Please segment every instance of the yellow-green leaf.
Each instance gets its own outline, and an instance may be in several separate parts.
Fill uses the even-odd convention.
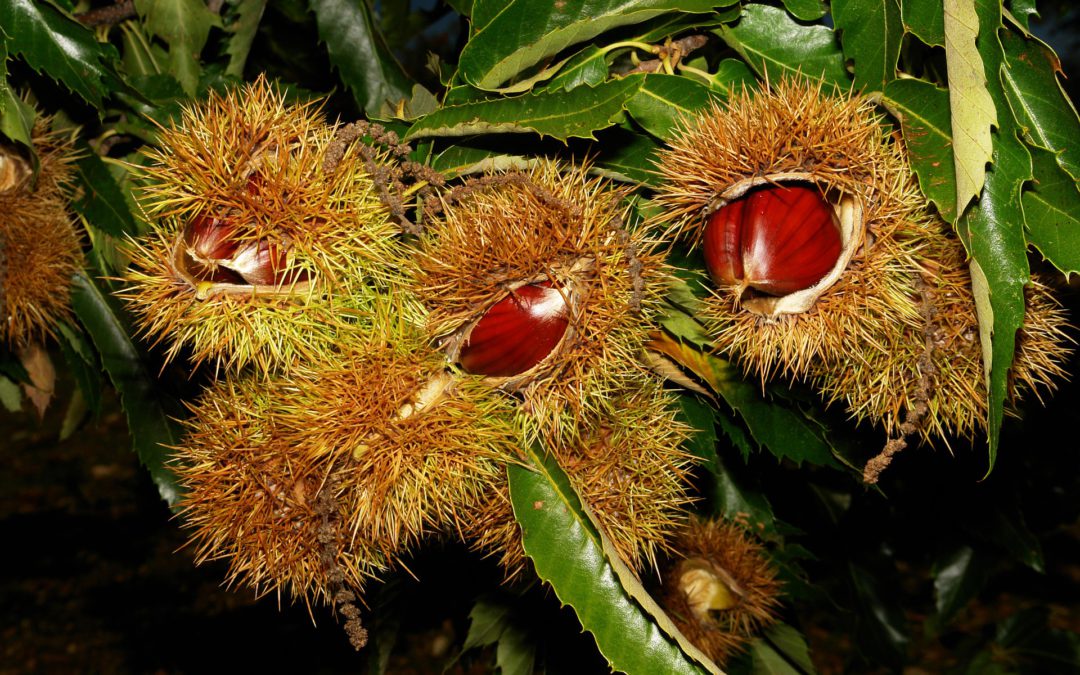
[[[944,0],[945,44],[947,63],[957,196],[957,212],[962,213],[969,202],[980,194],[985,180],[986,165],[992,157],[991,127],[997,124],[995,103],[987,88],[987,82],[982,59],[976,47],[976,39],[979,34],[979,20],[973,0]]]

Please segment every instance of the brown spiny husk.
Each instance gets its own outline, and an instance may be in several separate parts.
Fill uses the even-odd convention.
[[[636,572],[656,565],[657,556],[668,549],[670,539],[685,522],[685,514],[693,499],[689,493],[689,471],[695,459],[680,447],[689,430],[674,417],[671,399],[656,382],[648,381],[635,391],[611,394],[589,404],[589,413],[567,432],[553,433],[535,427],[528,431],[526,441],[552,452],[584,504],[590,508],[624,562]],[[509,579],[517,575],[525,568],[520,530],[513,515],[504,477],[496,488],[490,490],[465,535],[480,550],[497,555]]]
[[[511,417],[474,377],[455,381],[445,373],[441,356],[407,339],[342,354],[335,363],[310,366],[265,381],[252,377],[222,383],[210,390],[193,410],[187,443],[178,451],[177,462],[186,487],[185,512],[201,559],[229,557],[232,576],[262,589],[289,589],[295,596],[330,600],[335,592],[326,569],[340,568],[344,587],[359,589],[365,579],[394,563],[398,556],[429,533],[464,529],[486,488],[501,477],[518,444]],[[333,535],[335,556],[327,563],[323,539]],[[331,508],[316,509],[328,489]]]
[[[492,175],[451,192],[441,216],[429,224],[417,260],[417,292],[429,312],[429,328],[442,342],[453,361],[466,332],[487,310],[523,284],[547,281],[566,295],[571,323],[561,344],[533,369],[519,376],[488,380],[507,391],[522,391],[533,413],[557,422],[558,412],[568,403],[574,408],[586,392],[619,387],[642,376],[638,356],[647,320],[657,309],[668,273],[652,239],[626,221],[625,192],[587,174],[588,166],[572,166],[544,159],[528,170]]]
[[[176,126],[160,131],[159,149],[150,153],[151,166],[143,168],[142,204],[152,222],[150,235],[130,245],[132,261],[124,294],[143,334],[167,345],[166,357],[173,358],[187,348],[194,363],[207,361],[233,372],[251,363],[264,374],[329,356],[342,340],[358,340],[387,313],[404,313],[419,321],[420,305],[400,290],[404,255],[399,233],[364,164],[371,165],[370,151],[360,152],[357,142],[344,148],[337,140],[338,127],[326,124],[314,105],[290,105],[262,78],[241,89],[217,95],[186,109]],[[236,229],[229,239],[244,243],[266,242],[288,252],[279,284],[253,285],[215,266],[200,264],[189,251],[192,226],[201,219],[219,219]]]
[[[720,196],[749,181],[796,175],[830,198],[851,197],[862,206],[862,241],[843,273],[802,313],[765,316],[745,310],[737,288],[720,288],[706,301],[703,315],[719,350],[733,354],[749,372],[763,379],[776,375],[808,379],[822,389],[827,399],[843,402],[855,418],[881,423],[892,436],[915,434],[926,440],[952,433],[970,438],[986,425],[986,396],[974,303],[964,249],[950,227],[934,214],[920,192],[899,141],[891,135],[868,99],[824,93],[818,85],[792,79],[754,93],[746,91],[687,123],[658,161],[665,181],[656,198],[665,211],[657,220],[696,244],[700,241],[707,215],[717,207]],[[1020,337],[1014,374],[1015,391],[1048,387],[1068,352],[1062,314],[1037,283],[1028,294],[1029,338]]]
[[[73,172],[74,153],[70,139],[61,133],[49,131],[49,119],[40,119],[32,131],[32,141],[40,163],[40,171],[35,182],[28,161],[12,146],[0,145],[0,237],[5,265],[0,276],[0,341],[16,348],[52,335],[55,324],[71,315],[70,289],[73,276],[82,264],[81,242],[67,207],[67,191]]]
[[[750,639],[775,622],[780,604],[781,586],[775,569],[763,548],[741,526],[727,521],[692,519],[672,545],[677,557],[663,575],[664,589],[661,602],[682,633],[695,645],[720,665],[744,648]],[[702,600],[709,585],[716,585],[725,602],[713,603]]]
[[[352,537],[348,529],[340,526],[355,507],[356,493],[353,486],[357,469],[341,459],[341,452],[299,453],[286,441],[278,437],[271,411],[278,394],[289,385],[278,379],[265,380],[246,377],[236,382],[226,379],[208,390],[192,410],[193,416],[187,420],[188,433],[173,462],[186,492],[181,504],[185,527],[190,528],[198,562],[223,559],[229,564],[228,582],[249,585],[261,594],[272,591],[310,601],[331,602],[337,585],[360,590],[366,581],[391,566],[399,552]],[[333,541],[325,541],[325,521],[338,525],[332,528]],[[334,551],[327,560],[328,547]]]

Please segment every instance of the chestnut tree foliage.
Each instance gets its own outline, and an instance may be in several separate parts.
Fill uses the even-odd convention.
[[[1033,34],[1041,9],[1069,21],[1067,2],[1037,7],[1035,0],[462,0],[399,2],[351,0],[128,0],[117,3],[64,0],[0,0],[0,135],[28,150],[37,115],[76,136],[79,150],[71,207],[85,230],[86,267],[71,282],[75,318],[59,327],[53,357],[77,385],[61,432],[68,435],[101,412],[103,387],[113,386],[122,400],[136,452],[166,501],[175,503],[179,488],[165,460],[182,439],[177,422],[199,379],[175,363],[163,372],[159,353],[138,338],[113,293],[126,262],[116,242],[145,230],[129,169],[187,102],[266,74],[298,101],[326,98],[327,115],[377,121],[412,145],[412,157],[452,179],[526,164],[535,156],[591,159],[595,172],[634,188],[633,218],[648,217],[656,156],[684,119],[739,92],[796,75],[830,90],[869,94],[906,147],[924,196],[961,237],[971,258],[989,396],[987,435],[906,450],[877,488],[863,485],[861,467],[886,441],[879,429],[851,422],[796,383],[779,380],[764,387],[712,352],[694,313],[696,299],[707,292],[696,274],[673,293],[654,348],[681,365],[683,415],[698,431],[687,444],[698,459],[699,513],[748,523],[767,545],[785,580],[782,622],[754,640],[729,672],[808,673],[847,665],[901,668],[935,645],[950,644],[952,668],[974,672],[1063,672],[1080,667],[1080,637],[1049,621],[1048,598],[1032,592],[1017,610],[995,605],[1002,591],[1062,572],[1048,552],[1064,550],[1059,529],[1077,518],[1075,448],[1048,440],[1072,427],[1061,419],[1076,396],[1067,384],[1047,411],[1026,405],[1019,420],[1006,415],[1010,370],[1033,266],[1064,280],[1080,269],[1080,122],[1062,84],[1066,74],[1055,51]],[[508,468],[511,495],[534,570],[575,613],[611,667],[631,673],[709,672],[637,578],[622,563],[556,463],[533,447],[525,464]],[[528,590],[507,587],[476,601],[460,658],[489,658],[505,672],[528,672],[546,662],[542,626],[531,625],[515,612]],[[9,409],[23,405],[20,384],[32,379],[34,366],[5,351],[0,354],[0,393]],[[685,270],[701,269],[700,253],[676,247],[669,260]],[[393,634],[377,631],[369,651],[392,650]],[[536,502],[565,504],[564,509],[531,509]]]

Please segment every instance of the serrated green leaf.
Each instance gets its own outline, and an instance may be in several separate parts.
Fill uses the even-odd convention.
[[[1031,154],[1034,182],[1023,192],[1021,197],[1028,239],[1048,261],[1067,275],[1080,271],[1080,191],[1075,180],[1065,173],[1056,162],[1053,154],[1039,148],[1031,148]]]
[[[850,79],[845,67],[844,58],[831,29],[820,25],[807,26],[797,22],[783,9],[761,4],[746,5],[739,21],[735,26],[723,26],[715,31],[727,44],[738,52],[757,72],[773,81],[780,81],[784,76],[800,75],[848,90]]]
[[[7,47],[11,53],[22,56],[31,68],[56,80],[96,108],[101,108],[102,99],[108,93],[107,82],[114,80],[106,63],[115,57],[115,51],[110,45],[97,42],[92,31],[65,16],[50,4],[31,0],[4,0],[0,5],[0,24],[8,36]]]
[[[627,100],[626,109],[630,114],[644,129],[660,139],[670,139],[684,122],[718,98],[708,87],[686,77],[664,74],[646,74],[641,88]]]
[[[462,647],[463,652],[475,648],[487,646],[496,643],[508,624],[508,618],[513,609],[511,605],[503,601],[499,601],[489,597],[478,599],[469,613],[469,629]]]
[[[168,44],[169,73],[180,83],[188,95],[194,95],[198,88],[201,73],[200,54],[208,39],[211,28],[220,25],[220,18],[208,9],[205,3],[200,0],[135,0],[136,9],[145,22],[147,29]]]
[[[992,158],[991,127],[999,124],[995,101],[987,87],[987,74],[996,72],[991,63],[986,65],[975,41],[980,35],[980,23],[974,0],[944,0],[945,47],[949,86],[950,110],[957,198],[957,211],[962,214],[970,201],[981,193],[985,179],[986,165]],[[997,23],[982,32],[982,42],[994,41]]]
[[[824,16],[827,10],[822,0],[783,0],[783,4],[789,13],[799,20],[808,22],[815,21]]]
[[[589,45],[565,62],[560,72],[545,86],[547,91],[570,90],[582,85],[593,87],[605,81],[608,75],[608,67],[606,59],[606,52],[594,45]]]
[[[1065,93],[1057,76],[1061,71],[1061,62],[1048,47],[1034,39],[1026,39],[1009,31],[1001,31],[1000,36],[1005,58],[1005,66],[1001,72],[1002,85],[1015,119],[1027,141],[1031,144],[1050,151],[1054,154],[1059,165],[1075,180],[1080,178],[1080,122],[1075,108]]]
[[[0,80],[0,132],[10,140],[20,143],[33,151],[32,132],[35,116],[34,108],[16,95],[6,82]],[[35,172],[38,165],[37,153],[33,153]]]
[[[922,192],[935,206],[943,219],[951,223],[956,219],[956,189],[952,147],[952,142],[948,92],[926,81],[908,78],[891,81],[886,86],[884,104],[899,120],[912,167],[916,174]]]
[[[372,19],[367,2],[350,0],[311,0],[311,8],[315,15],[320,39],[326,43],[330,59],[347,88],[351,90],[356,101],[369,115],[377,115],[387,102],[395,102],[408,98],[410,89],[409,80],[379,34]]]
[[[515,516],[522,529],[522,539],[526,554],[533,562],[538,576],[552,586],[560,601],[574,609],[583,627],[593,634],[599,649],[614,669],[630,673],[720,673],[719,669],[683,638],[678,644],[673,637],[679,633],[615,554],[611,544],[588,516],[561,469],[551,459],[530,448],[528,466],[508,465],[510,494]],[[662,629],[657,621],[667,622]]]
[[[411,127],[406,137],[410,139],[434,136],[458,136],[489,133],[521,133],[532,132],[562,140],[574,137],[593,138],[593,132],[613,125],[622,114],[627,100],[637,92],[643,81],[641,76],[632,76],[619,80],[609,81],[594,88],[578,87],[569,92],[547,93],[533,93],[520,96],[445,107],[420,120]]]
[[[935,623],[938,630],[944,628],[958,611],[962,608],[982,590],[988,580],[994,561],[992,557],[979,552],[969,546],[960,546],[943,554],[935,561],[933,570],[934,580],[936,616]]]
[[[79,186],[77,197],[72,201],[72,205],[79,214],[84,217],[89,225],[116,238],[138,234],[138,227],[129,209],[123,193],[105,164],[89,147],[84,145],[79,158],[76,163]]]
[[[907,31],[913,34],[926,44],[930,46],[944,47],[945,43],[944,20],[944,10],[942,0],[902,0],[902,21]]]
[[[226,50],[229,57],[229,62],[225,71],[227,75],[238,78],[242,78],[245,64],[268,0],[235,0],[235,18],[229,27],[231,33]]]
[[[493,90],[532,66],[574,44],[586,41],[612,28],[636,24],[669,12],[709,13],[715,5],[732,4],[721,0],[592,0],[569,0],[559,3],[537,3],[530,0],[475,0],[472,7],[472,33],[460,56],[459,71],[465,82],[482,89]]]
[[[844,54],[853,61],[855,87],[865,92],[882,91],[884,85],[896,77],[896,66],[904,34],[899,0],[833,0],[832,5],[833,18],[840,33]]]
[[[33,109],[20,100],[11,88],[7,81],[7,36],[0,27],[0,133],[10,140],[20,143],[29,148],[33,148],[31,136],[33,121]],[[27,118],[27,108],[31,117]]]
[[[799,465],[806,461],[816,465],[837,466],[831,447],[822,437],[819,429],[799,412],[779,403],[764,399],[759,387],[744,380],[736,366],[726,360],[665,335],[653,335],[647,345],[648,349],[663,354],[696,376],[724,399],[745,422],[755,440],[778,459],[789,459]]]
[[[763,636],[752,641],[749,650],[752,658],[754,675],[813,675],[817,672],[809,655],[809,648],[803,636],[794,628],[785,624],[775,624]]]
[[[72,305],[101,357],[103,365],[119,395],[126,415],[135,450],[141,462],[148,470],[161,496],[170,506],[175,505],[181,494],[175,475],[167,464],[169,448],[178,445],[179,432],[170,414],[175,406],[168,406],[163,399],[158,383],[150,374],[130,338],[128,329],[122,324],[110,302],[95,283],[81,272],[76,275],[72,296]]]
[[[1023,321],[1025,301],[1023,289],[1030,279],[1021,198],[1021,187],[1032,178],[1031,155],[1018,137],[1019,131],[1009,115],[1000,115],[1000,128],[993,136],[993,166],[986,174],[986,185],[978,202],[958,220],[958,231],[972,257],[973,279],[981,273],[987,285],[974,285],[981,343],[991,349],[983,352],[988,388],[988,475],[995,465],[1007,394],[1008,372],[1013,362],[1016,334]],[[978,0],[979,33],[987,38],[979,42],[980,58],[989,72],[997,75],[986,82],[989,90],[996,100],[1005,99],[1000,79],[1005,66],[1003,50],[995,36],[1001,20],[999,3],[995,0]]]

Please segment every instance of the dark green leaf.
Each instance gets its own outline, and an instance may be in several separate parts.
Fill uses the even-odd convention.
[[[608,67],[606,59],[606,52],[594,45],[589,45],[568,60],[557,75],[550,80],[546,87],[547,91],[570,90],[581,85],[593,87],[607,79],[608,73]]]
[[[1028,237],[1033,245],[1056,267],[1067,274],[1080,271],[1080,191],[1075,180],[1066,174],[1056,162],[1052,153],[1034,147],[1031,151],[1034,183],[1022,193],[1022,202]]]
[[[472,35],[460,54],[459,69],[464,81],[482,89],[493,90],[530,67],[574,44],[586,41],[612,28],[640,23],[654,17],[673,12],[709,13],[715,5],[732,4],[721,0],[596,0],[587,3],[582,0],[569,0],[559,3],[537,3],[530,0],[475,0],[472,9]]]
[[[994,544],[1009,552],[1013,558],[1041,573],[1046,572],[1040,540],[1027,526],[1022,505],[1016,494],[995,495],[991,504],[973,502],[967,505],[956,515],[964,529],[983,541]]]
[[[477,600],[469,614],[470,625],[462,648],[463,652],[475,648],[487,646],[496,643],[508,624],[508,618],[513,610],[512,606],[506,602],[490,597],[485,597]]]
[[[121,238],[125,235],[134,235],[138,233],[138,228],[130,212],[124,195],[104,162],[85,145],[77,162],[79,185],[79,193],[72,203],[77,212],[85,218],[89,225],[114,237]]]
[[[202,68],[199,59],[202,50],[208,39],[211,27],[220,26],[220,18],[209,10],[201,0],[135,0],[137,10],[146,23],[147,29],[168,44],[169,67],[168,72],[178,81],[190,96],[197,91]]]
[[[1000,35],[1006,61],[1001,73],[1002,84],[1016,121],[1028,143],[1053,152],[1058,163],[1074,180],[1080,177],[1080,122],[1075,109],[1063,90],[1057,75],[1061,70],[1060,60],[1048,47],[1035,40],[1027,40],[1009,31],[1002,31]]]
[[[820,25],[806,26],[796,22],[784,9],[758,4],[749,4],[745,8],[737,25],[721,27],[715,31],[727,44],[738,52],[759,74],[767,76],[771,81],[780,81],[783,77],[799,74],[848,90],[850,79],[845,67],[844,58],[831,29]]]
[[[33,109],[16,96],[7,81],[7,36],[0,27],[0,133],[9,139],[22,144],[28,148],[32,148]]]
[[[130,338],[128,329],[123,325],[110,302],[92,280],[81,273],[76,275],[72,303],[77,315],[93,341],[111,381],[120,395],[135,448],[142,464],[147,468],[163,499],[170,505],[174,505],[180,497],[180,489],[173,472],[167,464],[170,448],[178,444],[179,432],[169,414],[175,411],[163,401],[158,382],[151,376]]]
[[[706,467],[711,469],[717,460],[717,437],[715,427],[716,410],[711,406],[706,404],[696,397],[685,393],[679,398],[681,418],[694,430],[686,443],[687,449],[703,461]]]
[[[788,459],[799,465],[806,461],[819,466],[837,466],[829,445],[822,437],[819,429],[801,413],[781,403],[763,398],[759,387],[740,378],[732,378],[724,381],[718,392],[724,399],[743,418],[755,440],[778,459]]]
[[[33,107],[18,97],[4,81],[0,79],[0,132],[9,139],[22,144],[28,148],[33,149],[32,132],[35,116]],[[38,160],[35,152],[34,157],[34,164],[36,170]]]
[[[66,323],[60,323],[58,327],[61,338],[59,342],[68,369],[84,399],[86,405],[96,417],[101,411],[101,396],[103,380],[99,365],[85,334],[81,330]]]
[[[924,43],[930,46],[944,47],[945,43],[944,18],[944,12],[942,0],[902,0],[902,20],[906,29],[917,37]]]
[[[754,90],[757,85],[757,80],[745,62],[735,59],[724,59],[718,64],[715,74],[702,71],[706,85],[712,90],[721,94],[726,98],[739,94],[745,89]],[[698,61],[692,62],[696,66]],[[688,68],[683,70],[688,73]]]
[[[1016,18],[1024,29],[1028,29],[1031,16],[1040,17],[1036,5],[1036,0],[1009,0],[1009,4],[1013,17]]]
[[[707,106],[717,98],[709,88],[685,77],[663,74],[644,75],[644,82],[640,89],[627,101],[626,108],[635,121],[652,134],[662,139],[669,139],[676,131],[682,122]]]
[[[472,10],[473,0],[446,0],[447,4],[460,14],[464,16],[471,16]]]
[[[660,179],[655,170],[655,159],[661,147],[649,134],[619,133],[616,137],[602,144],[602,152],[597,163],[604,171],[620,180],[652,184]]]
[[[995,650],[999,657],[1003,656],[1018,666],[1013,672],[1051,673],[1080,673],[1080,635],[1074,631],[1051,628],[1048,622],[1050,611],[1045,605],[1017,611],[999,624],[996,641],[1002,649]]]
[[[510,133],[533,132],[563,140],[573,137],[593,138],[593,132],[611,126],[622,115],[627,100],[637,92],[643,81],[641,76],[633,76],[618,80],[610,81],[594,88],[580,87],[568,92],[527,94],[521,96],[445,107],[413,124],[406,138],[419,138],[433,136],[459,136],[486,133]]]
[[[115,56],[115,50],[109,45],[97,42],[89,29],[63,15],[50,4],[31,0],[4,0],[0,5],[0,24],[8,36],[7,46],[11,53],[21,55],[33,69],[57,80],[96,108],[100,108],[107,91],[106,82],[114,80],[106,63]]]
[[[912,166],[924,195],[934,204],[943,218],[948,222],[954,222],[956,217],[956,194],[955,171],[953,163],[948,91],[937,87],[926,81],[915,79],[899,79],[888,83],[885,88],[885,104],[900,122]]]
[[[754,675],[812,675],[817,672],[809,655],[809,648],[803,636],[794,628],[785,624],[775,624],[763,636],[754,640],[750,646]]]
[[[668,619],[638,584],[636,593],[630,588],[638,582],[612,552],[611,546],[585,513],[566,476],[553,461],[530,450],[530,468],[517,465],[508,466],[510,494],[516,519],[521,526],[523,545],[540,578],[552,585],[560,601],[574,609],[584,628],[594,635],[599,649],[614,669],[630,673],[705,673],[669,635],[678,634]],[[667,629],[662,629],[654,620],[668,621]],[[686,643],[685,649],[696,651]]]
[[[1014,357],[1016,332],[1022,326],[1025,302],[1023,289],[1030,279],[1020,188],[1033,177],[1030,154],[1018,137],[1018,130],[1008,115],[998,115],[999,128],[993,135],[993,165],[987,172],[982,197],[958,220],[958,231],[973,259],[971,263],[973,286],[979,318],[980,335],[989,386],[988,434],[989,438],[988,475],[995,465],[1007,393],[1008,375]],[[1000,78],[1004,69],[1004,56],[1001,45],[996,39],[979,40],[978,48],[987,72],[998,76],[988,78],[987,87],[994,99],[1000,101],[1005,99]],[[1000,10],[997,0],[977,0],[980,35],[995,35],[1000,24]]]
[[[783,0],[783,3],[788,12],[801,21],[815,21],[821,18],[827,11],[825,6],[822,0]]]
[[[229,75],[238,78],[242,78],[245,64],[268,0],[237,0],[235,7],[235,18],[229,27],[231,34],[226,51],[229,56],[229,62],[225,72]]]
[[[500,637],[496,650],[496,663],[500,671],[500,675],[531,675],[534,671],[536,644],[524,630],[515,625],[510,624]]]
[[[730,471],[721,457],[717,455],[712,466],[716,492],[716,513],[730,519],[745,522],[751,531],[767,537],[777,535],[776,521],[772,507],[765,494],[744,487],[736,475]]]
[[[670,38],[690,32],[699,33],[704,30],[737,19],[741,11],[740,7],[735,3],[728,0],[721,0],[716,6],[735,5],[724,9],[719,9],[709,14],[693,14],[671,13],[665,14],[646,22],[633,32],[637,33],[631,39],[635,41],[652,44],[661,43]]]
[[[902,609],[893,596],[897,590],[895,583],[895,569],[886,575],[872,573],[860,565],[849,562],[849,572],[855,593],[858,611],[857,634],[861,651],[871,658],[886,664],[897,664],[903,661],[910,638],[908,634],[907,622]]]
[[[894,79],[896,74],[896,66],[904,33],[901,23],[901,8],[898,0],[833,0],[832,7],[834,21],[839,30],[844,53],[854,64],[854,85],[865,92],[882,91],[885,84]]]
[[[819,426],[800,412],[783,404],[764,399],[759,386],[746,381],[733,363],[685,342],[662,335],[649,341],[647,349],[662,355],[698,378],[727,402],[744,421],[756,441],[779,459],[790,459],[799,466],[804,460],[816,465],[837,466],[830,445],[823,438]]]
[[[938,613],[934,620],[939,631],[946,626],[956,613],[981,591],[989,577],[993,562],[993,558],[968,546],[960,546],[943,554],[935,561],[934,570],[935,606]]]
[[[352,92],[357,103],[370,115],[378,114],[384,105],[408,98],[411,84],[374,26],[367,2],[348,0],[311,0],[311,8],[315,14],[320,38],[326,43],[331,62],[336,66],[343,82]]]
[[[123,70],[129,79],[161,74],[163,69],[167,65],[168,57],[167,53],[164,49],[154,42],[141,22],[122,22],[119,27],[121,33]]]

